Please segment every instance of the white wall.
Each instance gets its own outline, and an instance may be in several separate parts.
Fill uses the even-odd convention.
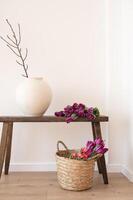
[[[31,76],[43,76],[47,78],[53,90],[53,100],[47,114],[52,114],[56,111],[61,109],[67,104],[71,104],[76,101],[85,103],[86,105],[99,107],[102,114],[106,114],[110,116],[109,128],[107,124],[102,124],[103,135],[109,146],[109,170],[114,171],[121,171],[124,167],[128,172],[132,170],[132,155],[128,154],[132,147],[131,137],[132,123],[129,119],[129,110],[131,115],[133,113],[129,107],[131,104],[127,96],[131,90],[127,83],[130,75],[127,71],[127,44],[126,40],[128,32],[125,32],[126,18],[126,11],[124,6],[125,0],[100,0],[67,0],[69,1],[61,0],[41,0],[35,1],[17,0],[7,1],[5,0],[0,2],[0,33],[3,35],[10,31],[3,20],[7,17],[15,26],[18,21],[22,26],[23,45],[28,47],[29,51],[28,63],[29,62]],[[90,125],[86,124],[34,124],[16,124],[14,128],[14,132],[12,156],[12,165],[14,169],[23,170],[50,170],[54,169],[54,154],[56,150],[56,143],[58,139],[62,139],[67,144],[71,147],[79,147],[92,137]],[[0,87],[1,95],[0,114],[21,114],[15,103],[15,89],[19,83],[24,78],[21,78],[21,69],[15,62],[15,58],[9,50],[5,48],[2,42],[0,44],[0,67],[1,71],[0,76]],[[130,66],[132,66],[131,51],[131,44],[129,39],[128,43],[130,47]],[[130,22],[128,28],[130,32]],[[128,1],[129,5],[133,2]],[[130,33],[129,37],[133,37]]]
[[[125,158],[124,162],[125,166],[125,174],[127,174],[132,182],[133,180],[133,133],[133,119],[132,121],[133,113],[133,88],[132,90],[133,81],[132,77],[133,71],[133,55],[132,57],[133,51],[133,42],[132,38],[133,34],[133,2],[130,0],[123,2],[123,13],[124,17],[123,28],[125,33],[123,37],[123,41],[127,41],[124,43],[124,47],[125,59],[127,62],[124,62],[125,70],[125,77],[124,75],[125,82],[125,86],[126,94],[125,92],[127,102],[126,103],[128,107],[127,110],[128,131],[126,137],[125,137],[127,141],[126,148]]]
[[[125,134],[128,130],[127,131],[128,126],[127,121],[125,114],[127,115],[125,108],[127,103],[125,98],[124,97],[124,86],[125,82],[123,80],[124,71],[123,54],[123,8],[122,1],[120,0],[116,0],[112,1],[109,1],[108,7],[108,11],[109,21],[108,19],[109,27],[108,37],[109,43],[109,72],[108,101],[108,110],[110,118],[109,128],[110,136],[109,134],[110,154],[109,163],[114,164],[116,164],[116,168],[120,169],[123,164],[124,160],[123,161],[123,156],[119,156],[125,154],[125,148],[122,147],[126,144],[124,144]],[[120,143],[124,145],[121,147]]]
[[[109,128],[109,143],[111,148],[110,151],[109,163],[114,165],[114,169],[122,172],[133,182],[133,156],[132,151],[133,145],[132,140],[133,142],[132,133],[132,112],[133,114],[132,105],[132,96],[133,98],[132,89],[132,63],[133,65],[132,56],[133,49],[132,38],[133,28],[132,24],[133,20],[133,13],[132,15],[133,7],[133,1],[128,1],[114,0],[109,2],[109,39],[109,81],[108,106],[110,119]]]
[[[1,1],[0,10],[0,21],[1,27],[0,32],[2,35],[6,34],[10,31],[3,20],[7,17],[15,26],[18,21],[21,24],[23,45],[28,47],[29,51],[29,73],[33,76],[43,76],[47,78],[53,90],[53,100],[47,114],[51,114],[61,109],[66,105],[75,102],[82,102],[89,106],[98,106],[102,114],[106,114],[106,64],[105,54],[106,50],[106,43],[105,39],[106,35],[105,5],[105,1],[92,0],[72,0],[64,1],[60,0],[54,1],[55,0],[22,1],[14,0],[12,1]],[[40,163],[44,164],[48,164],[55,161],[54,155],[56,150],[56,143],[58,139],[62,139],[68,145],[71,147],[78,147],[84,145],[88,139],[92,137],[90,126],[89,124],[17,124],[14,128],[14,132],[12,158],[12,163],[19,164],[31,163],[36,164]],[[15,89],[21,80],[22,81],[21,75],[22,71],[19,66],[15,63],[15,56],[0,42],[0,56],[1,54],[0,65],[1,70],[0,77],[0,87],[1,95],[0,114],[21,114],[15,103]],[[106,138],[106,130],[104,133],[104,138]],[[105,130],[106,125],[103,125],[103,130]]]

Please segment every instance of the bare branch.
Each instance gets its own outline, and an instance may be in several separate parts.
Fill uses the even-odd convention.
[[[20,45],[21,39],[21,35],[20,24],[18,24],[19,34],[19,40],[18,45]]]
[[[12,26],[9,22],[7,18],[6,21],[10,28],[13,34],[14,39],[15,37],[16,45],[17,43],[17,38],[14,31]]]
[[[28,49],[26,47],[26,54],[24,58],[24,62],[26,60],[28,53]]]
[[[20,56],[10,47],[7,43],[7,47],[11,49],[15,55],[16,54],[19,58]]]
[[[16,61],[19,65],[23,66],[23,64],[16,60]]]
[[[13,39],[14,38],[13,40],[11,36],[10,38],[8,34],[7,37],[13,44],[12,44],[2,37],[0,36],[1,39],[5,42],[7,46],[16,56],[20,58],[22,63],[20,63],[20,62],[16,60],[16,61],[19,65],[23,66],[24,71],[25,75],[23,74],[24,77],[28,78],[28,72],[27,74],[28,66],[25,62],[26,58],[27,58],[28,52],[27,47],[26,50],[25,56],[23,56],[22,51],[20,45],[21,39],[21,35],[20,24],[18,24],[19,34],[18,39],[17,36],[12,26],[8,20],[7,18],[6,20],[7,24],[8,24],[13,35]],[[14,49],[15,47],[16,51]]]
[[[6,44],[7,44],[14,48],[15,48],[17,47],[11,44],[5,39],[1,36],[0,37]]]
[[[16,44],[7,34],[7,37],[12,43],[16,45]]]

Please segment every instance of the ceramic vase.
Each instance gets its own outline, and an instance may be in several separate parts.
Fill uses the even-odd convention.
[[[45,113],[49,106],[52,98],[52,94],[51,89],[46,80],[44,80],[44,78],[35,77],[37,78],[25,78],[25,80],[21,82],[17,88],[16,93],[16,101],[20,109],[25,115],[32,116],[41,116]]]

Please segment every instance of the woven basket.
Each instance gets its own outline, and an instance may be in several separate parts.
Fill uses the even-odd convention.
[[[93,183],[93,176],[95,161],[97,159],[101,156],[99,155],[97,155],[86,161],[82,160],[77,160],[64,157],[65,156],[71,152],[73,152],[73,150],[69,150],[65,144],[61,141],[58,141],[57,144],[56,163],[57,161],[57,177],[59,185],[64,189],[78,191],[85,190],[91,188]],[[62,144],[65,148],[67,150],[59,150],[59,144]]]

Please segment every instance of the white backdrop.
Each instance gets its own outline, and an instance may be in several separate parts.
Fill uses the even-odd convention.
[[[133,148],[132,125],[132,112],[133,114],[132,105],[132,74],[133,70],[132,65],[133,63],[132,58],[133,46],[132,42],[133,26],[132,24],[133,20],[133,2],[130,0],[126,1],[126,0],[116,0],[108,1],[108,25],[109,23],[108,30],[108,56],[109,54],[108,65],[108,96],[107,100],[108,104],[108,112],[110,117],[109,130],[109,140],[110,152],[109,163],[111,163],[112,169],[120,171],[128,177],[133,182],[133,156],[132,152]]]
[[[128,114],[126,107],[125,91],[127,92],[126,82],[123,83],[124,67],[124,60],[121,42],[124,36],[120,33],[123,28],[122,21],[124,17],[123,10],[123,1],[97,0],[55,0],[28,0],[14,0],[10,1],[4,0],[0,0],[0,34],[4,35],[10,32],[4,20],[7,17],[14,26],[19,22],[21,25],[23,46],[28,48],[29,52],[28,60],[29,66],[29,72],[31,76],[42,76],[46,77],[53,91],[53,100],[46,114],[51,114],[61,109],[66,105],[75,102],[82,102],[89,106],[96,106],[100,108],[101,113],[110,116],[109,129],[107,124],[102,124],[103,135],[109,145],[109,170],[114,171],[128,170],[128,166],[125,167],[127,151],[125,132],[130,132],[127,120],[123,115],[124,113]],[[12,168],[15,170],[50,170],[55,169],[55,159],[56,143],[58,139],[62,139],[69,147],[79,147],[84,145],[87,140],[92,138],[91,130],[89,124],[40,124],[32,124],[15,124],[14,131],[12,155]],[[21,114],[15,103],[15,90],[19,82],[23,80],[21,76],[22,70],[15,62],[15,56],[0,41],[0,89],[1,93],[0,114],[17,115]],[[125,146],[121,147],[120,142]]]

